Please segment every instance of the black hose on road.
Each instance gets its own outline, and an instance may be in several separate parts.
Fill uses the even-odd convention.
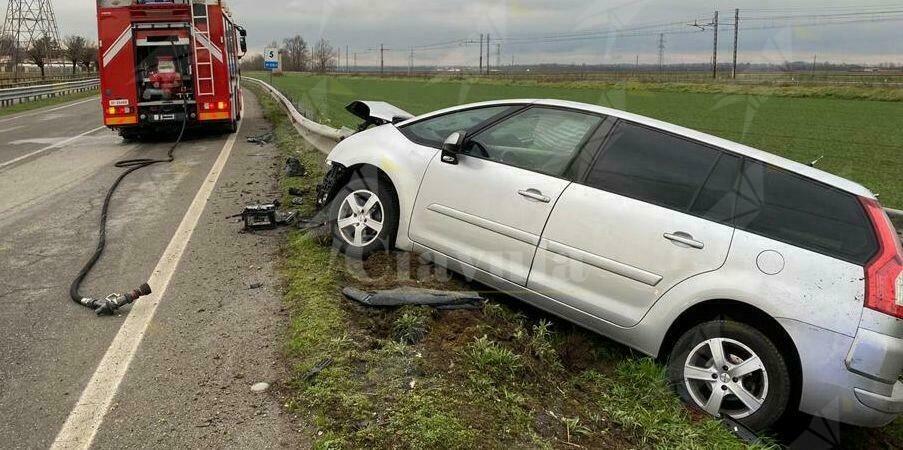
[[[121,294],[112,294],[103,299],[96,299],[82,296],[79,291],[82,283],[97,263],[105,250],[108,218],[110,205],[113,196],[124,179],[133,172],[157,164],[174,162],[174,151],[180,146],[187,128],[188,116],[188,99],[183,94],[183,107],[184,115],[180,131],[176,140],[169,150],[165,159],[154,159],[144,158],[123,160],[115,163],[114,167],[127,169],[116,179],[106,195],[101,212],[99,236],[97,246],[92,256],[80,271],[70,286],[70,296],[72,300],[80,305],[90,308],[98,315],[112,315],[121,307],[131,303],[141,297],[152,293],[151,287],[146,283],[129,293]],[[177,58],[179,65],[179,72],[182,73],[181,56]],[[175,41],[172,45],[175,49]]]

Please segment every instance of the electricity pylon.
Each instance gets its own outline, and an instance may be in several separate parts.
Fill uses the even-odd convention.
[[[24,59],[22,53],[31,48],[35,42],[43,38],[48,37],[55,47],[59,46],[60,41],[58,28],[53,8],[50,0],[9,0],[2,31],[0,31],[0,57],[8,57],[17,74],[19,63]]]

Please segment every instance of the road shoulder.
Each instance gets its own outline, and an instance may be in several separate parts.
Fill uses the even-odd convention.
[[[281,291],[276,265],[283,235],[240,234],[241,226],[237,220],[224,218],[240,211],[244,204],[272,199],[277,195],[275,181],[280,159],[272,146],[256,146],[245,142],[246,137],[268,131],[269,125],[261,116],[256,100],[252,95],[246,95],[247,110],[244,124],[231,158],[219,183],[215,189],[166,296],[95,440],[97,448],[128,448],[138,446],[194,448],[210,446],[217,447],[261,448],[283,446],[296,447],[305,440],[296,431],[295,419],[283,411],[278,386],[286,380],[281,350],[288,319],[282,304]],[[261,393],[252,391],[251,386],[262,382],[274,386]]]

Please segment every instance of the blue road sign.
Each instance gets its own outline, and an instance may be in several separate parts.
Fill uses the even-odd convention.
[[[277,61],[265,61],[265,69],[270,70],[274,70],[279,68],[279,62]]]

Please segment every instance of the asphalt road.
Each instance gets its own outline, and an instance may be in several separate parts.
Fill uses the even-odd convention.
[[[284,374],[280,356],[285,321],[273,261],[279,242],[271,236],[240,234],[240,223],[224,218],[241,210],[243,204],[275,198],[273,173],[280,168],[275,148],[246,144],[244,138],[267,130],[256,101],[246,90],[248,106],[238,140],[209,199],[172,280],[119,387],[110,380],[115,395],[93,442],[93,448],[204,447],[258,448],[303,445],[292,418],[284,414],[275,388],[258,395],[249,388],[258,381],[278,384]],[[96,99],[0,119],[0,386],[0,448],[50,448],[130,312],[126,307],[118,317],[100,318],[68,299],[68,284],[95,247],[100,206],[109,186],[122,170],[111,167],[115,161],[127,158],[164,157],[169,143],[125,143],[111,131],[99,128],[100,106]],[[112,202],[107,251],[82,291],[97,297],[135,287],[149,278],[226,143],[227,135],[193,135],[176,151],[176,162],[143,169],[126,179]]]

